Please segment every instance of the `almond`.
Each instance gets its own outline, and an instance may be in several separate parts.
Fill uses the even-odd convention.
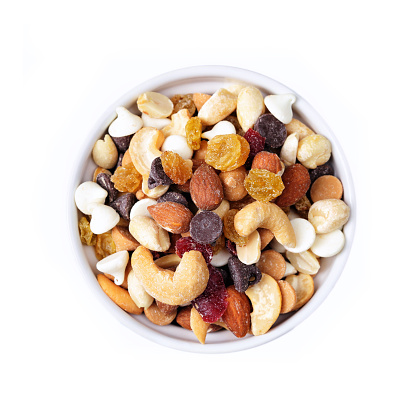
[[[183,205],[175,202],[163,202],[147,207],[150,214],[156,222],[159,225],[166,230],[174,234],[178,234],[183,233],[189,231],[190,223],[193,216],[190,210]]]
[[[187,306],[179,309],[179,310],[176,317],[176,322],[182,327],[186,329],[191,330],[190,321],[190,317],[192,306],[193,305],[189,305]]]
[[[212,167],[206,164],[202,164],[195,172],[190,183],[190,192],[192,200],[199,209],[204,210],[214,210],[219,206],[224,198],[224,193],[222,184],[220,178]]]
[[[283,170],[282,164],[277,154],[271,153],[266,151],[262,151],[257,154],[254,158],[252,164],[252,169],[265,169],[273,173],[277,174]]]
[[[276,204],[280,207],[287,207],[296,203],[305,195],[308,190],[310,186],[311,182],[308,170],[301,164],[298,163],[288,167],[285,171],[282,176],[282,180],[285,188],[280,196],[276,200]]]
[[[116,251],[121,251],[125,250],[129,251],[133,251],[140,245],[137,241],[131,234],[128,229],[128,227],[124,226],[116,225],[112,230],[112,237],[116,247]]]
[[[234,286],[227,287],[228,303],[227,308],[222,317],[222,321],[226,324],[228,328],[236,337],[241,338],[245,336],[250,329],[251,321],[250,316],[251,308],[249,299],[244,292],[241,293],[236,290]]]
[[[156,299],[155,300],[157,305],[160,311],[166,314],[170,314],[176,311],[178,307],[179,306],[173,305],[169,305],[160,301]]]

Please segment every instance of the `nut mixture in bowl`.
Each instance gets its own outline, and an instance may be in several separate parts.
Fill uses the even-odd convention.
[[[236,85],[219,89],[212,95],[200,92],[169,97],[154,91],[143,92],[137,99],[137,115],[123,107],[116,108],[117,118],[108,126],[108,133],[96,142],[92,150],[92,157],[97,167],[90,181],[80,184],[75,193],[75,203],[80,212],[79,229],[82,243],[93,247],[97,258],[98,282],[105,293],[124,311],[134,315],[143,314],[155,325],[177,325],[192,331],[201,343],[205,343],[207,333],[226,330],[238,338],[267,334],[281,314],[297,311],[311,299],[314,293],[314,278],[320,268],[320,258],[336,256],[345,245],[343,227],[349,219],[350,209],[343,200],[343,185],[335,175],[331,162],[331,141],[293,117],[292,106],[297,100],[293,93],[263,96],[257,87]]]

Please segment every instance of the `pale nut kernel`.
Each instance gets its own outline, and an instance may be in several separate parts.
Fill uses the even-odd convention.
[[[148,189],[148,180],[149,176],[148,175],[144,175],[142,179],[142,192],[148,197],[154,199],[156,199],[160,197],[165,194],[168,190],[169,189],[169,185],[160,185],[152,189]]]
[[[290,166],[295,164],[296,162],[298,148],[299,140],[299,133],[292,133],[292,134],[288,136],[283,145],[281,149],[280,156],[286,166]]]
[[[148,294],[145,290],[143,286],[135,275],[134,271],[132,270],[128,273],[127,279],[128,291],[132,299],[137,306],[141,308],[148,308],[153,302],[153,297]]]
[[[295,291],[296,295],[296,302],[292,309],[293,310],[297,310],[307,303],[310,300],[314,293],[314,282],[312,277],[307,274],[301,273],[297,275],[291,275],[286,277],[285,281],[291,285]]]
[[[315,202],[311,207],[308,214],[308,220],[314,227],[317,234],[325,234],[337,229],[341,229],[348,221],[350,214],[350,209],[344,201],[336,199],[326,199]]]
[[[143,246],[153,251],[164,252],[168,250],[170,246],[170,242],[169,233],[157,224],[155,220],[146,216],[135,216],[130,221],[129,230],[133,237]]]
[[[297,272],[297,271],[290,262],[285,262],[286,264],[286,268],[285,273],[283,277],[286,277],[290,275],[298,273]]]
[[[171,119],[172,119],[171,123],[165,127],[161,131],[165,138],[171,135],[178,135],[186,137],[186,131],[185,127],[190,118],[189,113],[187,109],[183,109],[178,112],[172,115]]]
[[[292,311],[295,306],[297,301],[296,294],[295,290],[294,289],[289,283],[284,280],[279,280],[278,282],[279,288],[281,292],[282,298],[282,304],[280,313],[283,314]]]
[[[222,220],[227,212],[230,210],[230,203],[225,199],[223,199],[220,205],[214,210],[212,212],[217,214],[221,219]],[[201,210],[198,210],[197,213],[201,212]]]
[[[225,197],[228,201],[239,201],[247,195],[247,191],[244,185],[244,182],[247,176],[247,172],[244,166],[242,166],[234,170],[228,171],[220,172],[219,177],[222,183]]]
[[[155,325],[164,326],[168,325],[173,322],[176,317],[177,311],[176,309],[171,311],[170,313],[163,312],[157,305],[154,301],[150,306],[144,309],[144,313],[147,318]]]
[[[145,127],[152,127],[157,129],[160,130],[162,129],[171,123],[171,120],[168,118],[153,118],[148,115],[144,113],[142,113],[142,119],[144,128]]]
[[[146,198],[136,202],[133,206],[130,211],[130,217],[131,219],[135,217],[136,216],[146,216],[150,218],[152,218],[147,208],[150,206],[157,204],[157,200],[150,198]]]
[[[314,134],[304,138],[299,141],[297,153],[297,158],[302,165],[309,169],[313,169],[324,164],[329,160],[331,156],[332,148],[331,144],[329,140],[323,136],[318,134]]]
[[[283,278],[286,270],[286,263],[284,257],[279,253],[273,250],[267,250],[262,252],[259,260],[256,265],[262,273],[266,273],[272,277],[277,281]]]
[[[134,252],[131,259],[131,263],[135,274],[150,295],[164,303],[171,305],[184,305],[203,293],[207,285],[209,277],[209,273],[207,265],[202,254],[198,251],[191,251],[184,253],[180,263],[174,272],[170,270],[161,268],[156,265],[154,261],[151,253],[147,248],[140,246]]]
[[[99,284],[108,297],[116,304],[125,311],[129,313],[138,315],[143,312],[143,308],[140,308],[134,303],[129,294],[128,291],[117,285],[104,275],[100,274],[96,277]]]
[[[218,253],[214,254],[211,263],[212,266],[217,267],[221,267],[227,265],[228,261],[231,256],[231,255],[228,250],[224,247]]]
[[[173,110],[173,104],[171,100],[166,96],[162,94],[155,92],[145,92],[139,96],[137,100],[137,104],[138,108],[141,112],[146,114],[153,118],[157,118],[157,119],[169,117]]]
[[[145,127],[134,134],[129,146],[129,151],[131,159],[137,171],[144,176],[150,174],[151,165],[154,159],[160,156],[162,152],[159,150],[165,139],[161,131],[151,127]]]
[[[298,271],[301,273],[312,275],[316,274],[320,268],[320,264],[318,260],[314,254],[310,251],[304,251],[306,252],[296,253],[286,252],[286,256],[289,261],[294,267]]]
[[[159,258],[155,260],[155,264],[159,267],[165,269],[176,268],[180,264],[181,260],[181,258],[176,254],[170,254]]]
[[[246,294],[250,300],[254,311],[250,314],[251,318],[251,329],[254,336],[265,334],[272,326],[276,321],[281,311],[282,299],[281,293],[277,281],[270,276],[262,272],[262,278],[259,283],[253,285],[246,290]]]
[[[242,88],[238,95],[237,104],[237,117],[240,124],[244,132],[253,127],[258,118],[265,112],[265,105],[262,93],[256,87],[250,86]]]
[[[243,263],[247,265],[254,264],[258,262],[260,258],[261,252],[261,241],[260,236],[257,230],[251,233],[248,237],[248,240],[246,246],[236,246],[237,256],[239,260]]]
[[[258,228],[265,228],[272,231],[277,241],[288,247],[296,247],[296,237],[292,226],[286,214],[276,204],[257,201],[247,205],[238,212],[234,219],[234,225],[237,232],[243,237],[247,237]]]
[[[103,139],[97,140],[93,148],[92,153],[92,157],[95,163],[100,167],[107,169],[112,169],[116,165],[118,158],[118,152],[116,147],[113,141],[110,136],[111,135],[106,134]]]
[[[223,120],[214,125],[214,127],[210,130],[202,133],[201,137],[210,140],[214,138],[215,136],[220,135],[232,134],[236,134],[236,130],[234,125],[230,122],[225,120]]]
[[[205,341],[208,330],[210,324],[205,322],[202,318],[198,311],[193,307],[192,306],[190,317],[190,326],[191,328],[198,340],[201,344],[205,344]]]
[[[298,135],[299,140],[311,135],[315,134],[313,130],[312,130],[303,123],[297,119],[293,118],[289,123],[285,125],[287,131],[287,135],[289,136],[294,133],[297,133]]]
[[[202,123],[208,126],[213,125],[217,123],[222,120],[229,115],[236,109],[237,103],[237,96],[231,93],[225,89],[221,88],[215,92],[209,100],[207,100],[198,113],[198,117],[201,119]]]

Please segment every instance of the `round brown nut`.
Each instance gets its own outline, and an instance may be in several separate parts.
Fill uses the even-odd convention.
[[[204,210],[214,210],[219,206],[224,198],[224,193],[222,184],[220,178],[212,167],[206,164],[202,164],[195,172],[190,181],[190,192],[192,200],[199,209]]]
[[[207,150],[208,145],[208,141],[204,140],[201,140],[200,144],[200,148],[194,152],[193,159],[194,160],[204,160],[205,162],[205,158]]]
[[[133,251],[140,245],[137,241],[131,234],[126,226],[121,226],[117,225],[112,229],[111,234],[112,232],[112,237],[116,247],[116,251],[121,251],[125,250],[129,251]]]
[[[158,307],[161,312],[168,315],[176,311],[178,307],[177,305],[169,305],[162,302],[156,299],[155,300]]]
[[[341,199],[343,192],[343,188],[342,184],[340,180],[334,176],[330,175],[325,175],[320,177],[312,184],[310,192],[311,198],[313,202],[326,199]]]
[[[286,263],[284,257],[279,253],[273,250],[267,250],[263,251],[257,264],[256,265],[262,273],[265,273],[271,276],[277,281],[283,278],[286,270]]]
[[[252,164],[251,169],[265,169],[273,173],[278,174],[283,171],[283,167],[280,159],[277,154],[264,151],[257,153],[254,158]]]
[[[298,163],[288,167],[285,171],[282,176],[282,180],[285,188],[280,196],[276,200],[276,204],[281,207],[287,207],[294,204],[298,201],[305,195],[309,188],[311,182],[308,170],[302,165]]]
[[[153,302],[151,306],[147,308],[144,309],[144,313],[147,318],[153,323],[160,326],[164,326],[170,324],[175,318],[177,313],[176,309],[168,313],[162,312],[162,310],[157,306],[156,302]]]
[[[247,172],[244,166],[242,166],[234,170],[220,173],[219,176],[223,186],[225,197],[229,201],[239,201],[247,195],[247,191],[244,185],[244,181],[247,175]]]
[[[294,289],[289,283],[284,280],[279,280],[278,283],[281,293],[282,297],[282,301],[281,314],[290,312],[293,309],[296,304],[297,300],[296,293]]]

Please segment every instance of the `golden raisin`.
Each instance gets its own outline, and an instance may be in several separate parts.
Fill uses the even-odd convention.
[[[248,175],[245,180],[244,185],[246,189],[250,196],[257,200],[261,202],[268,202],[280,195],[283,191],[285,187],[282,180],[280,176],[276,174],[265,169],[251,169]]]
[[[222,234],[212,246],[214,255],[220,252],[225,246],[225,238],[223,234]]]
[[[180,185],[184,185],[192,176],[192,168],[193,164],[191,160],[184,160],[181,156],[174,152],[170,151],[166,151],[161,154],[161,160],[163,169],[167,176],[176,184]]]
[[[244,164],[249,154],[250,148],[248,142],[241,136],[234,134],[228,134],[224,135],[220,135],[216,136],[208,142],[207,151],[205,159],[206,163],[221,171],[228,171],[236,169]]]
[[[193,117],[188,120],[188,121],[185,127],[187,143],[190,148],[195,151],[200,149],[201,138],[202,128],[202,124],[201,120],[197,117]]]
[[[100,260],[116,252],[116,248],[115,244],[113,240],[111,231],[105,233],[97,235],[97,241],[95,247],[95,253],[98,260]]]
[[[83,216],[80,220],[78,225],[79,229],[81,242],[89,246],[93,246],[95,245],[97,240],[97,235],[93,234],[90,228],[90,224],[87,218]]]
[[[121,192],[128,192],[133,193],[137,192],[140,188],[142,184],[142,177],[140,173],[136,169],[133,164],[134,163],[130,163],[125,166],[119,166],[111,177],[111,181],[113,182],[116,189]]]
[[[243,237],[239,235],[235,229],[234,222],[234,218],[238,211],[237,209],[230,209],[225,215],[223,219],[224,224],[223,231],[226,238],[231,241],[240,246],[246,245],[248,241],[248,237]]]
[[[196,110],[196,107],[194,102],[192,98],[194,96],[191,94],[187,94],[183,95],[179,94],[177,94],[170,98],[170,99],[174,105],[173,111],[172,114],[174,114],[178,112],[183,109],[187,109],[189,113],[190,117],[192,117]]]

